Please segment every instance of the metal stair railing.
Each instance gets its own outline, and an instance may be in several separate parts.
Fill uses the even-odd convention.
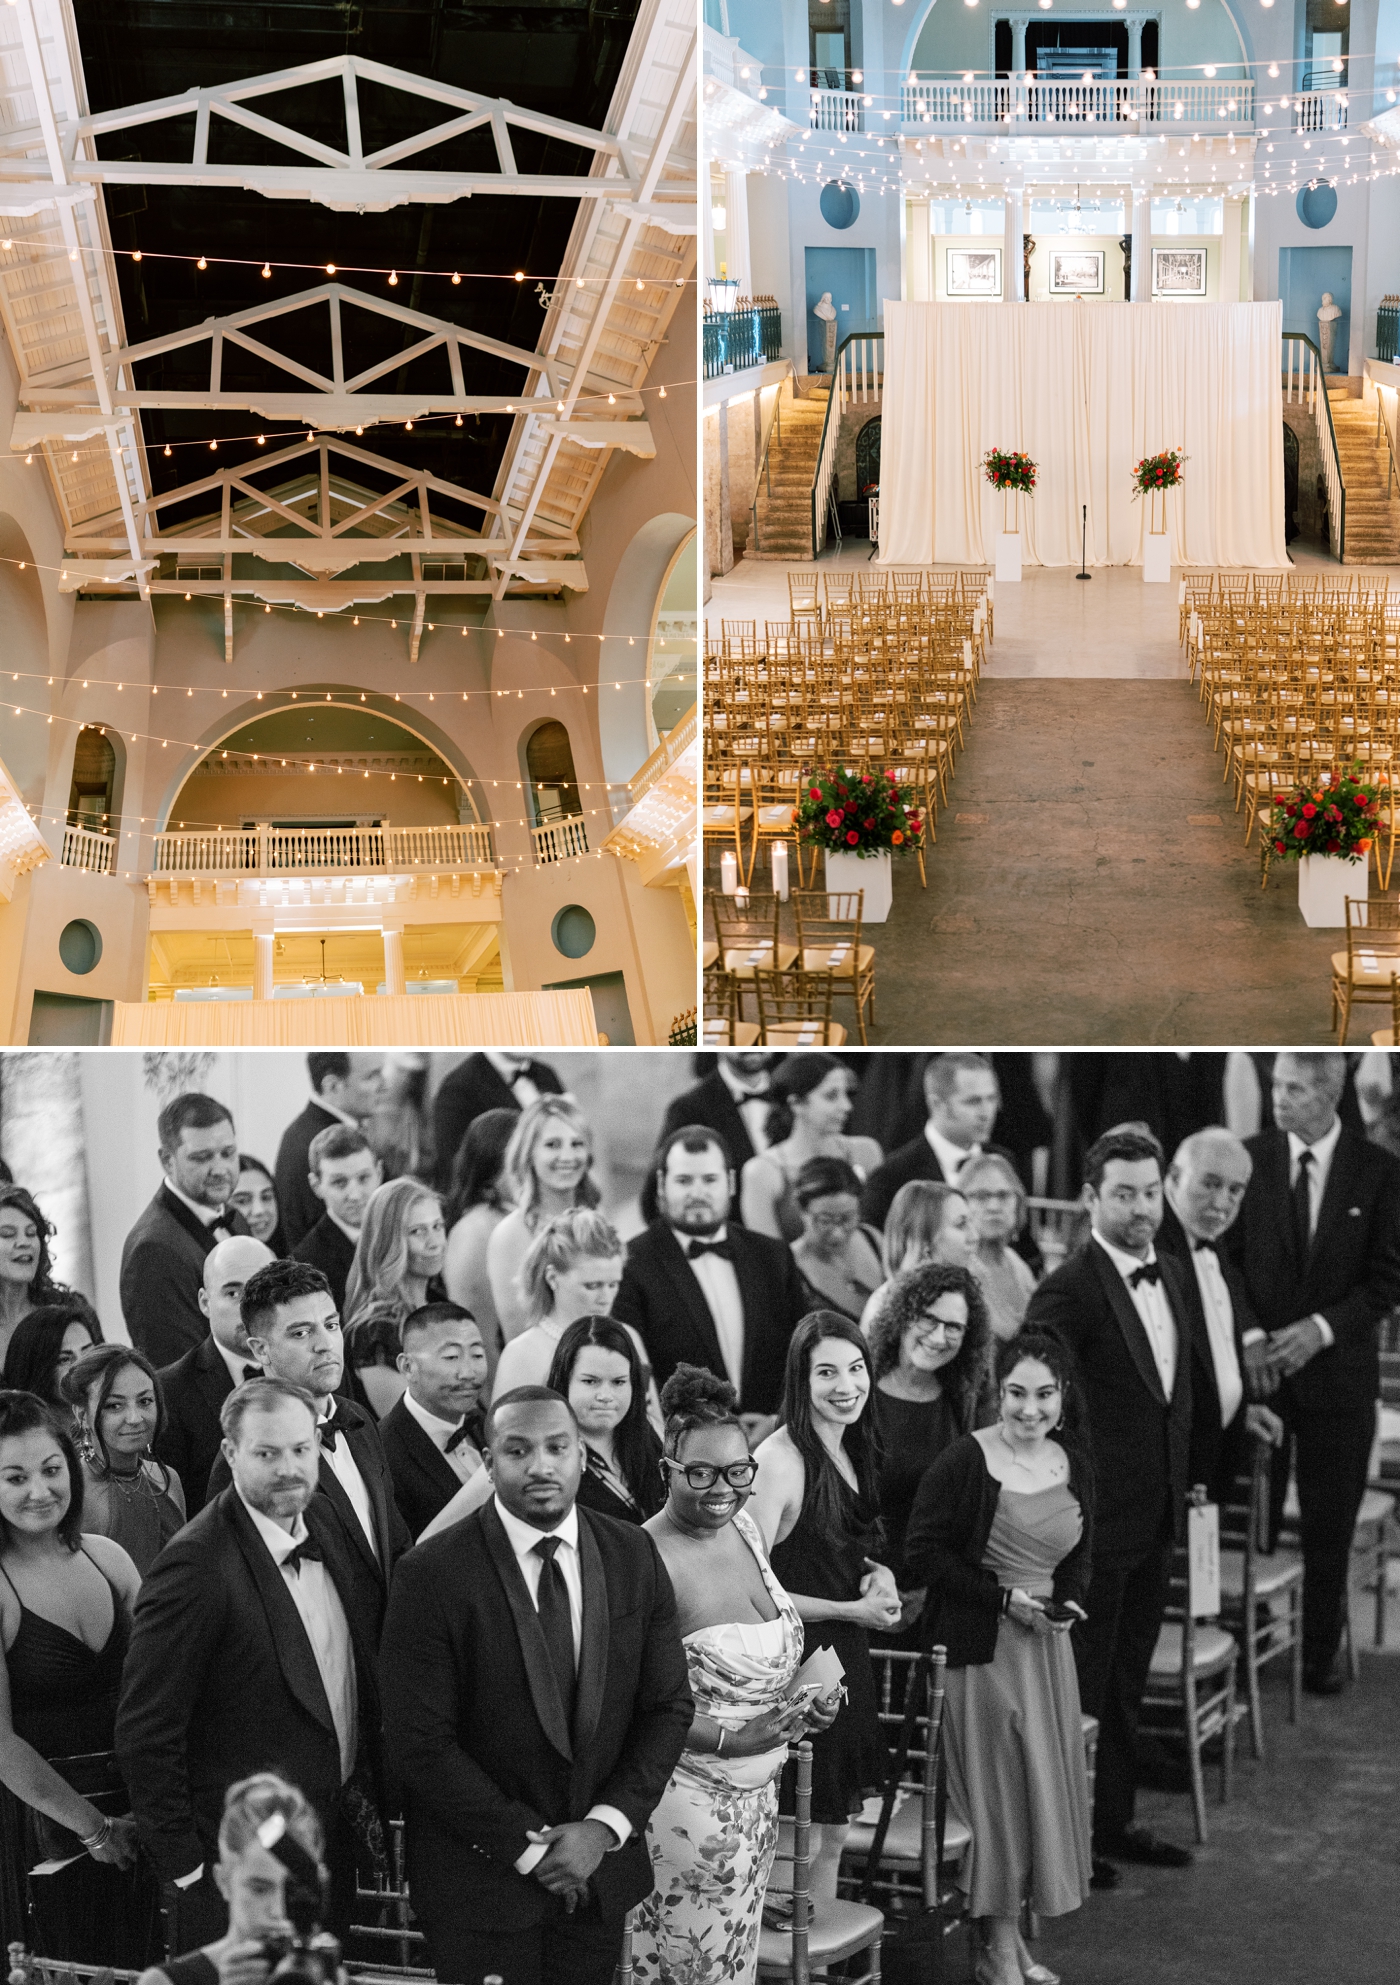
[[[849,333],[836,352],[811,497],[811,554],[814,561],[825,546],[827,522],[832,510],[836,455],[842,419],[846,406],[872,400],[883,392],[883,332]],[[832,417],[833,406],[838,410],[835,421]]]
[[[1345,560],[1346,492],[1342,476],[1334,424],[1319,347],[1306,333],[1283,332],[1284,402],[1308,405],[1313,413],[1328,498],[1329,541],[1339,564]]]

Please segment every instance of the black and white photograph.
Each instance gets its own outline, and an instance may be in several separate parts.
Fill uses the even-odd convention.
[[[1199,1948],[1202,1976],[1289,1978],[1308,1921],[1325,1919],[1333,1975],[1374,1977],[1400,1780],[1400,1599],[1392,1554],[1400,1461],[1400,1095],[1389,1053],[826,1052],[0,1051],[0,1927],[26,1980],[373,1982],[725,1981],[841,1975],[1105,1984]]]
[[[1103,250],[1075,248],[1066,250],[1051,250],[1049,254],[1048,288],[1051,295],[1102,295],[1104,288],[1104,254]]]
[[[946,286],[949,297],[982,297],[999,298],[1002,292],[1001,248],[981,248],[971,249],[950,247],[946,252]]]
[[[1207,251],[1205,247],[1189,248],[1153,248],[1153,292],[1159,295],[1201,296],[1206,294]]]

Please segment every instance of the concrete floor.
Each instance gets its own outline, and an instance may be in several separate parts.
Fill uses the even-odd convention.
[[[1342,935],[1305,927],[1296,906],[1296,868],[1281,864],[1261,892],[1257,853],[1249,851],[1177,641],[1177,586],[1147,587],[1133,568],[1104,568],[1085,584],[1063,569],[1029,568],[1022,584],[997,590],[995,639],[936,845],[928,850],[926,892],[911,861],[897,863],[891,920],[868,931],[877,953],[877,1018],[871,1044],[1160,1045],[1327,1044],[1330,958]],[[786,567],[743,564],[714,584],[707,619],[787,617]],[[1352,1022],[1358,1044],[1389,1017],[1367,1009]],[[839,555],[842,565],[865,563],[863,546]],[[1300,554],[1299,567],[1329,563]]]

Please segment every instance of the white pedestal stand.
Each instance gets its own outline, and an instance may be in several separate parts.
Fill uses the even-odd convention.
[[[1003,532],[997,537],[995,559],[995,579],[1005,582],[1018,583],[1022,578],[1022,541],[1020,532]]]
[[[1346,898],[1365,899],[1369,892],[1369,854],[1352,860],[1341,856],[1303,856],[1299,862],[1299,908],[1306,924],[1314,928],[1344,928],[1346,923]]]
[[[1160,533],[1150,532],[1144,537],[1142,578],[1145,584],[1157,583],[1169,584],[1171,576],[1170,543],[1166,531]]]
[[[887,921],[892,904],[892,856],[887,852],[863,857],[826,850],[824,856],[826,890],[832,893],[852,893],[863,891],[862,921],[866,924]]]

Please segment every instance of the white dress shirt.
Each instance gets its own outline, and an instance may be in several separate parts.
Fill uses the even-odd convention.
[[[350,1501],[355,1514],[377,1560],[379,1556],[372,1506],[366,1484],[350,1450],[349,1442],[344,1432],[339,1432],[332,1447],[323,1445],[322,1455],[335,1474]],[[322,1425],[332,1417],[337,1403],[334,1397],[324,1404],[318,1418],[318,1425]]]
[[[746,1085],[734,1072],[724,1060],[718,1063],[718,1074],[734,1101],[756,1154],[761,1155],[770,1148],[771,1140],[768,1134],[767,1125],[771,1102],[766,1077],[761,1090]]]
[[[1233,1421],[1243,1400],[1244,1388],[1235,1341],[1232,1297],[1218,1256],[1210,1244],[1197,1246],[1193,1241],[1191,1260],[1201,1298],[1219,1399],[1222,1427],[1228,1427]]]
[[[1155,1250],[1150,1247],[1145,1262],[1106,1241],[1095,1227],[1094,1238],[1122,1277],[1145,1330],[1166,1399],[1171,1401],[1178,1358],[1177,1327],[1163,1281],[1142,1281],[1133,1287],[1129,1278],[1138,1269],[1158,1261]]]
[[[925,1122],[924,1136],[938,1161],[945,1183],[955,1185],[962,1168],[971,1158],[983,1154],[980,1143],[966,1148],[954,1144],[935,1128],[931,1122]]]
[[[339,1745],[342,1783],[351,1777],[358,1749],[357,1688],[351,1636],[340,1595],[323,1561],[303,1560],[297,1566],[287,1567],[284,1559],[309,1535],[303,1516],[298,1516],[292,1533],[244,1501],[246,1511],[282,1574],[305,1627],[327,1698]]]
[[[403,1395],[405,1409],[418,1424],[464,1483],[482,1467],[481,1455],[468,1440],[461,1442],[451,1451],[447,1451],[447,1442],[461,1423],[447,1421],[432,1413],[417,1401],[410,1386]]]
[[[722,1225],[710,1235],[696,1236],[675,1232],[675,1238],[686,1255],[691,1272],[699,1285],[714,1322],[727,1377],[742,1400],[745,1339],[744,1307],[735,1265],[732,1261],[711,1253],[692,1260],[688,1251],[693,1240],[705,1243],[722,1242],[727,1238],[727,1226]]]
[[[351,1128],[358,1129],[362,1128],[360,1119],[330,1102],[318,1094],[314,1099],[317,1107],[338,1119],[343,1124]]]
[[[1311,1151],[1312,1161],[1309,1177],[1309,1214],[1308,1237],[1310,1242],[1315,1233],[1331,1164],[1342,1129],[1340,1118],[1334,1116],[1329,1130],[1310,1147],[1294,1133],[1288,1133],[1290,1195],[1296,1186],[1300,1157],[1305,1149]],[[1320,1313],[1314,1313],[1311,1320],[1318,1326],[1325,1348],[1336,1342],[1331,1326]]]
[[[552,1531],[541,1531],[512,1514],[495,1496],[494,1507],[513,1550],[533,1604],[538,1608],[538,1593],[544,1563],[535,1549],[544,1538],[557,1537],[561,1546],[554,1559],[563,1576],[568,1596],[576,1662],[582,1646],[583,1600],[577,1507],[571,1507],[563,1521]],[[603,1822],[616,1836],[619,1847],[630,1838],[633,1830],[630,1821],[617,1809],[605,1804],[594,1804],[584,1817]],[[517,1872],[527,1876],[548,1850],[540,1843],[531,1843],[514,1864]]]
[[[512,1093],[522,1110],[540,1097],[541,1092],[526,1070],[525,1061],[498,1051],[484,1050],[485,1057]]]
[[[178,1200],[208,1229],[226,1221],[228,1216],[226,1207],[211,1208],[206,1205],[196,1202],[183,1193],[167,1177],[163,1180],[167,1190]]]

